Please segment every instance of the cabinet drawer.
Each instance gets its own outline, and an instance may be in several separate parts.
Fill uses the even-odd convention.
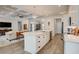
[[[36,43],[37,49],[40,49],[41,47],[41,40],[37,40]]]
[[[36,43],[41,43],[43,40],[42,36],[41,38],[37,38],[36,41]]]
[[[37,46],[37,51],[38,51],[42,48],[39,44],[39,46]]]
[[[41,36],[37,36],[36,39],[37,43],[39,41],[42,41],[43,37]]]
[[[39,39],[41,39],[43,37],[40,35],[35,36]]]
[[[37,46],[37,50],[40,50],[44,45],[45,44],[41,41],[37,41],[36,46]]]
[[[36,43],[37,46],[41,45],[41,41],[39,40],[37,40]]]

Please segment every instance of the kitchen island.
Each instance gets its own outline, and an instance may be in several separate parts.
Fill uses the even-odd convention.
[[[30,32],[24,33],[24,51],[28,51],[29,53],[33,53],[34,54],[41,50],[49,41],[50,40],[50,36],[49,31],[33,31],[35,32]]]
[[[78,36],[71,34],[64,34],[64,54],[79,54],[79,36]]]

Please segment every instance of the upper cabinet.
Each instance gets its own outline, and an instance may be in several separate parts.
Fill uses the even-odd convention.
[[[75,5],[70,5],[69,8],[69,16],[71,17],[72,23],[72,24],[79,25],[79,6]]]

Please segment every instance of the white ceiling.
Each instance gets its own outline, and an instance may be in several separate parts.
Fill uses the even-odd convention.
[[[60,14],[64,14],[68,12],[68,8],[70,7],[66,5],[60,5],[59,7],[58,5],[12,5],[10,6],[10,5],[7,6],[7,5],[4,5],[4,6],[0,5],[0,13],[2,13],[3,12],[4,15],[5,13],[8,14],[9,12],[14,12],[18,10],[23,10],[34,15],[37,15],[38,16],[60,15]],[[4,12],[6,12],[4,13]]]
[[[54,15],[58,15],[63,14],[68,12],[68,7],[70,6],[64,5],[59,6],[57,5],[15,5],[11,7],[13,7],[20,8],[18,9],[24,10],[28,12],[33,14],[34,15],[43,16]]]

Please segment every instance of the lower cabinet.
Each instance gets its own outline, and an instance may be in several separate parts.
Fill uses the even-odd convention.
[[[50,39],[49,36],[50,38],[49,32],[45,32],[41,31],[39,32],[29,32],[24,34],[24,50],[30,53],[36,53],[42,48],[46,45],[46,42],[47,44]]]
[[[70,34],[65,34],[64,37],[64,54],[79,54],[79,36],[74,35]]]
[[[64,44],[64,54],[79,54],[79,43],[77,42],[71,42],[65,41]]]

